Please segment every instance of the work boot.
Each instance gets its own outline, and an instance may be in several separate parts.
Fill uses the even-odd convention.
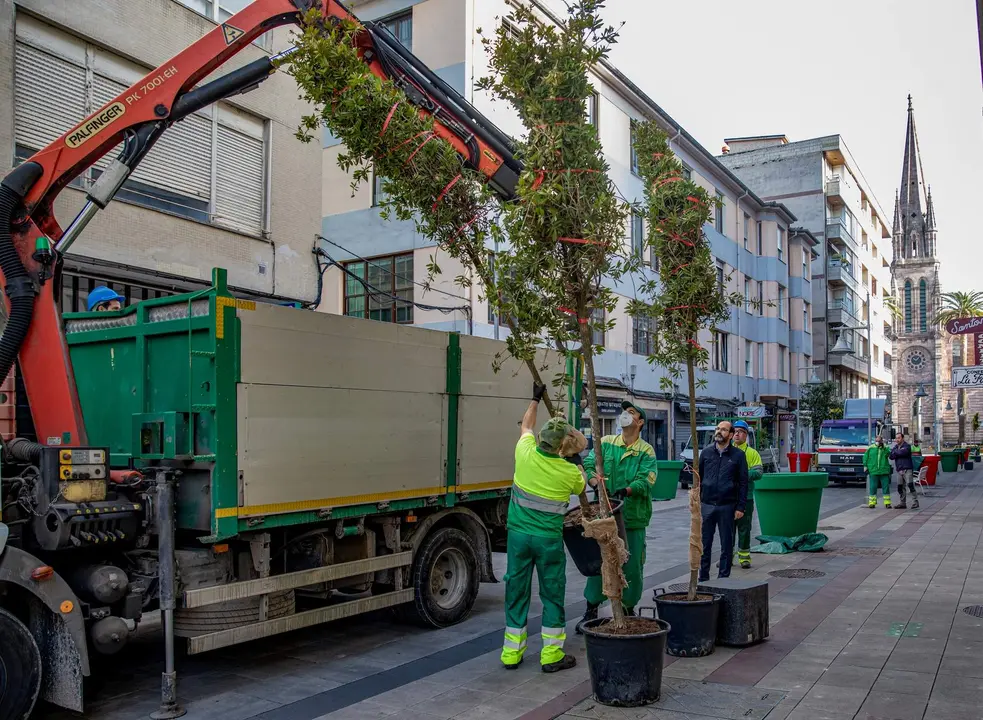
[[[551,663],[542,665],[542,671],[545,673],[553,673],[568,669],[574,668],[576,665],[576,659],[573,655],[566,654],[561,660]]]
[[[907,505],[905,500],[902,500],[896,507],[896,509],[900,509],[902,510],[907,509]],[[886,507],[890,507],[889,505]]]
[[[917,498],[913,499],[912,505],[912,509],[919,509],[919,500]]]
[[[591,620],[597,619],[599,606],[588,604],[587,608],[582,618],[575,627],[576,634],[583,634],[583,625],[587,622]],[[550,673],[555,671],[546,671]]]
[[[885,498],[884,501],[884,508],[886,509],[890,509],[892,508],[892,504],[890,498]]]
[[[751,569],[751,562],[750,558],[746,557],[741,557],[739,561],[740,567],[743,569]]]
[[[872,509],[876,508],[876,496],[870,496],[869,498],[868,507]]]
[[[522,659],[521,656],[517,663],[507,664],[503,663],[503,667],[507,670],[515,670],[519,668],[523,661],[523,657]]]

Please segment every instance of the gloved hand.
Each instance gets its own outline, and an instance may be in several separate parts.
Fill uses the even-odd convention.
[[[534,402],[539,403],[542,399],[546,392],[546,387],[543,383],[534,382],[533,386],[532,399]]]
[[[626,487],[618,490],[611,494],[611,498],[619,500],[624,500],[629,496],[630,492],[628,487]]]
[[[578,454],[566,457],[565,460],[568,462],[583,468],[583,458]]]

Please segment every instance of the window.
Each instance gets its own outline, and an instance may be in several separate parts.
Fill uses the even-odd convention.
[[[633,212],[631,216],[631,240],[632,252],[640,258],[644,258],[645,250],[644,216]]]
[[[631,172],[638,176],[639,173],[638,154],[635,146],[637,127],[636,123],[633,119],[630,124],[630,166]]]
[[[597,128],[598,127],[599,107],[599,94],[594,92],[587,98],[586,109],[587,123]]]
[[[372,207],[379,207],[388,196],[384,188],[384,177],[373,171]]]
[[[217,23],[223,23],[233,15],[246,7],[253,0],[221,0],[217,3],[212,0],[177,0],[182,4],[194,11]],[[272,37],[268,31],[260,36],[252,42],[264,50],[269,51],[271,47]]]
[[[778,379],[782,381],[787,380],[788,348],[782,345],[779,345],[779,374]]]
[[[728,334],[717,331],[712,331],[712,369],[721,372],[728,372]]]
[[[754,345],[752,341],[748,340],[745,340],[745,357],[744,361],[745,369],[744,369],[746,377],[753,377],[753,349]]]
[[[761,221],[757,221],[756,240],[756,254],[760,256],[763,254],[763,225]]]
[[[778,318],[782,320],[786,320],[786,288],[780,285],[779,284],[778,289],[777,306],[778,304]]]
[[[919,281],[919,324],[920,332],[925,333],[927,330],[927,284],[924,278]]]
[[[877,295],[877,280],[872,275],[871,280],[871,294],[875,296]]]
[[[682,165],[682,176],[685,180],[690,181],[692,180],[692,169],[684,163]]]
[[[780,261],[784,262],[785,256],[785,230],[779,226],[777,229],[777,256]]]
[[[912,308],[912,285],[910,280],[906,280],[904,287],[904,297],[903,302],[905,333],[911,333],[913,325]]]
[[[654,344],[653,340],[654,330],[654,320],[649,317],[633,317],[633,353],[648,356],[654,351]]]
[[[725,286],[725,270],[723,262],[718,261],[716,264],[716,270],[718,290],[723,293]]]
[[[880,349],[878,345],[874,343],[873,348],[872,364],[876,366],[879,365],[880,357]]]
[[[804,280],[810,280],[809,259],[810,261],[810,250],[803,244],[802,257],[802,276]]]
[[[238,232],[260,236],[266,229],[267,131],[266,121],[221,103],[195,112],[166,131],[116,195],[116,199],[202,222],[223,226]],[[14,132],[17,158],[27,157],[48,145],[83,120],[91,111],[102,107],[146,75],[148,70],[22,14],[17,17],[16,29],[14,88]],[[120,152],[116,147],[81,175],[76,186],[88,187]]]
[[[745,275],[744,285],[745,312],[751,313],[752,309],[751,284],[751,280]]]
[[[758,377],[759,379],[763,379],[765,376],[764,347],[764,343],[758,343],[757,347],[758,353],[757,363]]]
[[[407,254],[346,263],[345,296],[345,315],[355,317],[410,325],[413,321],[413,254]]]
[[[408,11],[379,21],[379,23],[388,29],[404,47],[412,51],[412,11]]]
[[[765,308],[764,296],[763,281],[758,281],[757,285],[758,311],[758,315],[763,317],[764,313],[764,306]]]
[[[724,196],[719,190],[716,194],[715,217],[715,228],[719,234],[724,234],[724,209],[725,211]]]
[[[592,333],[592,344],[596,347],[603,347],[605,344],[605,330],[604,326],[605,320],[605,312],[604,308],[593,308],[590,317]]]
[[[811,333],[810,306],[809,302],[803,302],[803,330],[807,333]]]
[[[744,213],[743,238],[744,250],[750,250],[749,243],[750,215]]]

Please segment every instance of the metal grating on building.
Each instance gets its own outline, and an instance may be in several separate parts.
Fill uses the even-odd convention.
[[[826,576],[826,573],[817,570],[805,568],[789,568],[787,569],[771,571],[769,575],[774,577],[798,579],[815,578]]]
[[[971,606],[963,607],[963,612],[968,615],[979,618],[983,618],[983,605],[975,605]]]

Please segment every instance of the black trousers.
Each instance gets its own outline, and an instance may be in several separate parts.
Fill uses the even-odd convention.
[[[702,504],[702,531],[703,551],[699,576],[700,581],[704,581],[709,579],[714,534],[719,530],[721,549],[718,578],[725,578],[730,576],[733,557],[733,551],[735,536],[735,504],[721,505]]]

